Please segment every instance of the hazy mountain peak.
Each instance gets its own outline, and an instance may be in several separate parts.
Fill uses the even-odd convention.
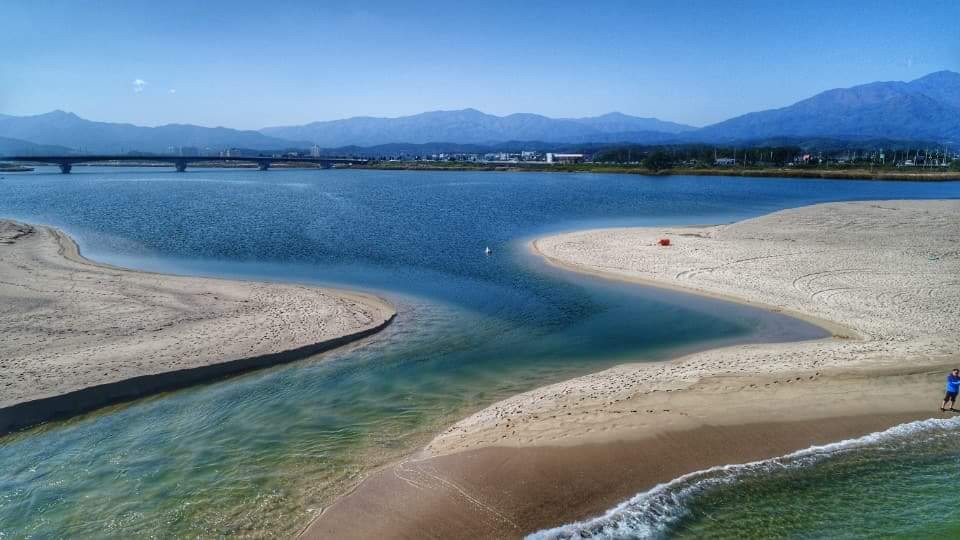
[[[940,71],[909,82],[895,81],[875,82],[844,88],[831,89],[783,108],[750,113],[706,127],[696,133],[700,141],[742,140],[787,136],[798,137],[871,138],[942,141],[957,141],[960,137],[960,74],[949,71]]]
[[[592,118],[603,119],[613,119],[632,118],[636,118],[618,111],[614,111],[604,114],[600,115]]]
[[[66,111],[59,109],[55,109],[55,110],[45,113],[37,115],[38,117],[55,118],[62,118],[74,120],[82,120],[82,118],[72,112]]]
[[[934,99],[948,104],[954,107],[960,108],[960,74],[952,71],[945,70],[936,72],[907,83],[908,88],[914,91],[922,93]]]
[[[910,83],[924,82],[928,82],[942,84],[960,84],[960,73],[949,70],[943,70],[934,72],[914,80]]]

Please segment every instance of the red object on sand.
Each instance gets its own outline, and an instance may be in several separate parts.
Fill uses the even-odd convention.
[[[670,239],[668,238],[662,238],[657,242],[662,246],[669,246],[670,244]]]

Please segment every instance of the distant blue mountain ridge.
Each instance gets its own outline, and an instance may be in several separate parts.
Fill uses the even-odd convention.
[[[693,131],[694,127],[652,118],[635,117],[615,112],[596,117],[556,119],[529,113],[518,113],[501,117],[484,113],[474,109],[451,111],[436,111],[395,118],[356,117],[340,120],[315,122],[299,126],[263,128],[262,133],[280,138],[308,140],[325,147],[352,145],[369,146],[400,142],[411,143],[449,142],[467,144],[488,144],[512,140],[530,140],[562,142],[601,142],[637,139],[644,140]]]
[[[876,82],[848,88],[829,90],[784,108],[750,113],[703,128],[690,134],[696,139],[712,142],[718,142],[771,137],[827,137],[848,139],[885,138],[908,140],[925,140],[953,143],[960,141],[960,74],[949,71],[940,71],[909,82]]]
[[[212,128],[183,124],[172,124],[155,127],[146,127],[123,123],[113,123],[90,121],[69,112],[58,110],[33,116],[16,116],[0,115],[0,136],[42,145],[57,145],[88,153],[111,153],[133,151],[160,153],[184,146],[202,148],[209,147],[218,149],[222,148],[237,147],[266,150],[278,150],[296,147],[306,147],[311,144],[306,141],[292,141],[279,139],[265,135],[257,131],[248,131],[219,127]]]
[[[26,141],[4,137],[0,137],[0,156],[29,155],[52,154],[63,154],[72,152],[72,148],[54,145],[43,145]]]
[[[175,147],[220,148],[235,147],[271,151],[309,147],[314,144],[324,148],[363,147],[397,144],[497,145],[508,141],[542,141],[561,144],[615,143],[658,144],[694,142],[715,143],[779,139],[912,140],[960,145],[960,73],[940,71],[909,82],[878,82],[826,91],[783,108],[750,113],[701,128],[653,118],[636,117],[616,112],[594,117],[578,118],[552,118],[527,112],[498,117],[473,109],[428,112],[396,118],[357,117],[339,120],[314,122],[297,126],[269,127],[256,131],[178,124],[150,127],[91,121],[61,110],[33,116],[0,116],[0,154],[10,155],[11,147],[30,152],[30,145],[53,145],[87,153],[131,151],[166,152]]]

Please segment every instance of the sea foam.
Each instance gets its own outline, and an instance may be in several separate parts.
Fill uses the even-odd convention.
[[[807,448],[775,458],[747,463],[717,466],[689,473],[636,495],[597,517],[531,533],[526,540],[583,539],[618,539],[651,538],[665,535],[670,527],[686,515],[688,502],[698,495],[718,486],[733,483],[750,475],[764,475],[778,470],[809,466],[827,458],[866,447],[881,447],[921,436],[925,438],[952,435],[960,428],[960,416],[947,419],[928,419],[902,424],[857,438]]]

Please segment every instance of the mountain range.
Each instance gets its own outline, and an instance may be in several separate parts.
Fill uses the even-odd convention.
[[[32,116],[19,116],[0,115],[0,136],[43,145],[57,145],[71,148],[84,153],[114,153],[134,150],[149,152],[169,152],[171,147],[175,148],[183,146],[202,148],[209,147],[217,149],[235,147],[274,150],[310,146],[309,141],[294,141],[278,139],[256,131],[237,130],[223,127],[210,128],[186,124],[171,124],[155,127],[146,127],[123,123],[113,123],[90,121],[69,112],[57,110],[48,113]]]
[[[0,156],[53,154],[64,154],[72,152],[72,149],[67,147],[54,145],[44,145],[22,140],[5,137],[0,137]]]
[[[618,141],[678,134],[695,130],[694,127],[652,118],[639,118],[615,112],[596,117],[555,119],[536,114],[520,113],[501,117],[483,113],[473,108],[454,111],[436,111],[396,118],[357,117],[341,120],[315,122],[300,126],[276,127],[261,129],[262,133],[280,138],[308,140],[325,147],[350,145],[369,146],[401,142],[410,143],[450,142],[468,144],[487,144],[512,140],[533,140],[561,142],[597,142]]]
[[[655,144],[696,142],[717,143],[783,138],[858,140],[918,140],[955,145],[960,143],[960,73],[940,71],[909,82],[889,81],[830,90],[782,108],[749,113],[701,128],[658,119],[636,117],[616,112],[588,118],[551,118],[526,112],[499,117],[471,109],[429,112],[396,118],[357,117],[340,120],[314,122],[299,126],[267,127],[258,131],[176,124],[153,127],[90,121],[60,110],[33,116],[0,115],[0,154],[35,153],[51,150],[30,145],[51,145],[89,153],[107,153],[127,151],[169,152],[171,148],[188,147],[220,149],[234,147],[271,151],[306,148],[314,144],[324,148],[353,146],[362,147],[400,143],[407,144],[494,145],[508,141],[541,141],[560,144],[615,143]]]
[[[949,71],[940,71],[909,82],[877,82],[846,88],[829,90],[784,108],[750,113],[700,129],[695,134],[698,139],[711,142],[770,137],[827,137],[848,139],[881,138],[951,142],[960,141],[960,74]]]

